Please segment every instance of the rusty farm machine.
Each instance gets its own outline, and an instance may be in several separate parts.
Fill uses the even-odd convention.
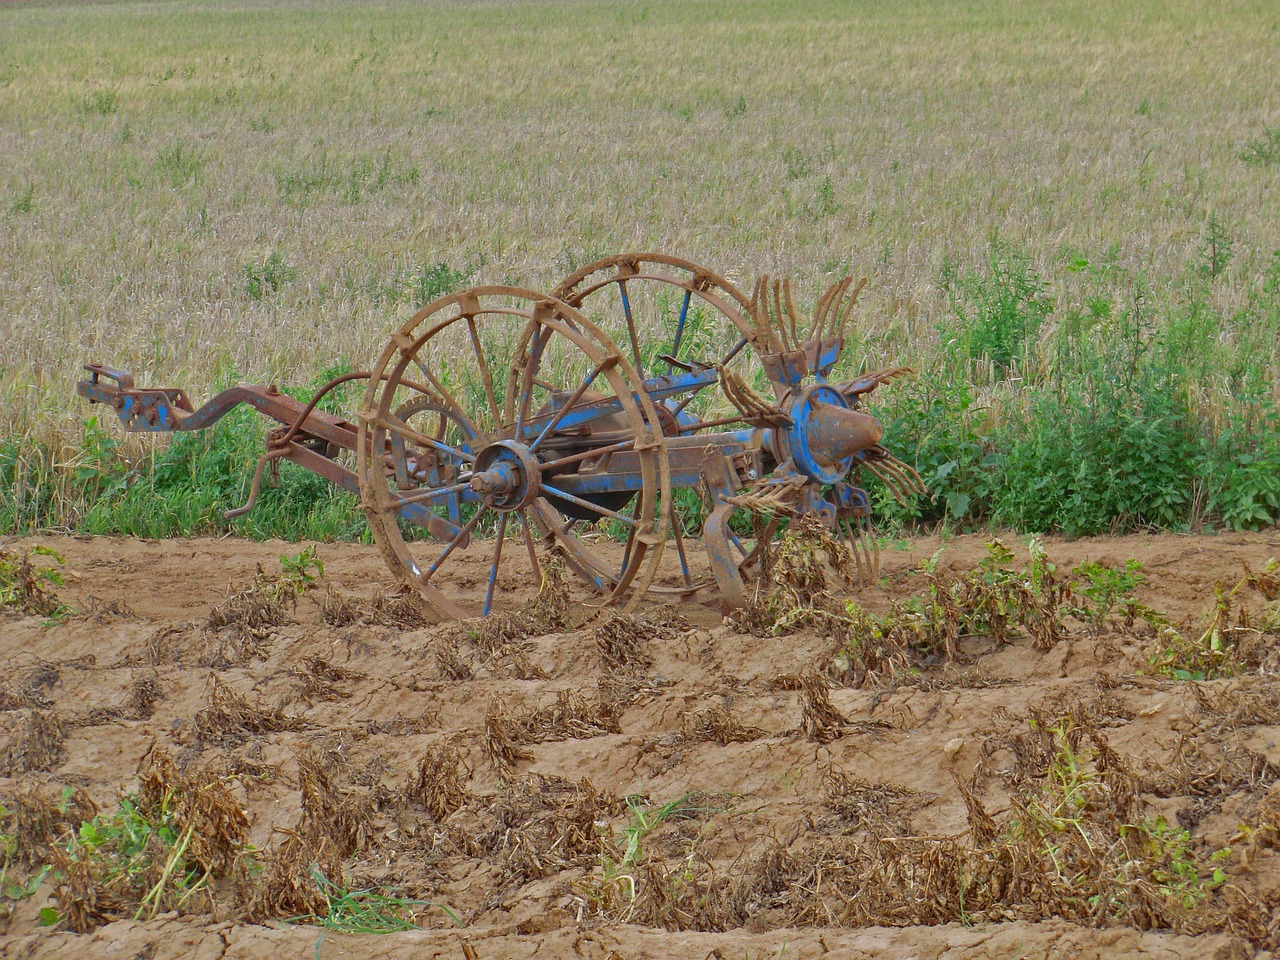
[[[246,506],[228,512],[231,517],[253,509],[267,466],[286,459],[358,495],[380,551],[396,577],[440,619],[483,615],[524,604],[529,573],[510,571],[512,554],[525,555],[536,579],[554,554],[578,577],[590,603],[631,608],[648,592],[688,597],[715,586],[725,607],[743,604],[772,538],[790,519],[811,518],[844,544],[859,576],[872,576],[879,565],[875,540],[867,535],[871,506],[859,474],[872,473],[900,498],[923,490],[918,475],[881,446],[882,426],[863,407],[868,393],[907,370],[891,367],[839,382],[831,379],[858,291],[847,278],[828,288],[809,318],[801,319],[787,283],[760,278],[750,297],[711,271],[675,257],[647,253],[612,256],[579,268],[548,295],[509,286],[481,286],[439,298],[419,311],[394,333],[372,369],[334,378],[304,404],[271,386],[239,385],[196,408],[183,390],[138,388],[126,372],[91,363],[77,393],[113,408],[128,431],[200,431],[243,402],[281,425],[269,433]],[[325,412],[317,405],[336,386],[356,379],[367,383],[354,421]],[[700,575],[689,545],[695,537],[705,545],[711,576]],[[685,524],[690,509],[698,514],[696,535]]]

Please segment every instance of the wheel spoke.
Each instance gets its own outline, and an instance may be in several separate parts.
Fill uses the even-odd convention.
[[[474,436],[479,433],[474,424],[466,414],[453,396],[434,374],[423,364],[415,351],[412,357],[414,363],[440,395],[440,399],[444,400],[447,407],[455,413]]]
[[[394,499],[390,508],[394,511],[398,511],[408,505],[433,500],[460,492],[468,488],[468,482],[463,482],[444,487],[437,488]]]
[[[504,511],[500,516],[496,536],[495,548],[489,574],[483,610],[483,615],[488,616],[491,611],[496,582],[505,536],[507,522],[509,514]]]
[[[686,290],[679,318],[670,357],[677,360],[680,348],[692,295],[692,290]],[[675,368],[669,364],[668,366],[669,372]]]
[[[470,337],[477,359],[479,369],[482,377],[486,395],[493,418],[493,426],[495,431],[502,426],[502,415],[494,392],[491,378],[481,345],[474,317],[469,315],[466,320]]]
[[[544,482],[541,485],[541,489],[550,493],[556,497],[583,507],[610,519],[616,520],[633,527],[637,526],[636,521],[619,513],[577,496],[569,493]]]
[[[725,356],[718,364],[722,367],[726,365],[747,345],[747,338],[743,337],[738,342]],[[673,410],[673,414],[677,415],[684,410],[707,385],[703,385],[696,388]]]
[[[574,393],[556,412],[552,419],[548,422],[530,447],[529,452],[534,453],[546,437],[550,434],[563,418],[580,399],[598,376],[607,369],[611,368],[616,362],[616,356],[610,356],[595,367]]]
[[[406,423],[393,415],[388,414],[377,418],[375,425],[395,433],[407,440],[425,446],[429,446],[466,462],[474,462],[475,457],[467,452],[443,443],[414,430]]]
[[[720,362],[720,366],[728,364],[738,353],[744,349],[748,341],[744,335],[737,343],[725,356]]]
[[[419,573],[419,582],[425,585],[430,578],[439,568],[459,544],[466,538],[477,523],[484,511],[478,508],[470,520],[466,523],[456,536],[452,539],[443,552],[431,566],[424,572]]]
[[[615,582],[619,582],[624,578],[630,562],[636,534],[636,527],[632,526],[629,532],[624,551],[622,563],[618,576]]]
[[[532,310],[531,321],[535,327],[523,371],[523,382],[520,392],[520,398],[515,427],[515,437],[520,438],[524,422],[528,415],[535,383],[535,371],[540,366],[542,354],[546,342],[554,331],[550,328],[544,328],[539,317],[540,304]]]
[[[589,450],[570,455],[545,463],[542,468],[544,473],[554,468],[565,466],[596,456],[608,453],[621,451],[635,445],[635,439],[631,438],[610,445]]]
[[[520,512],[525,543],[530,561],[531,568],[534,573],[537,586],[540,591],[542,584],[541,568],[536,553],[529,515],[529,508],[522,508]]]
[[[644,376],[635,324],[627,289],[626,281],[620,279],[618,283],[630,341],[632,347],[636,370],[642,377]]]
[[[686,554],[680,523],[677,515],[675,502],[673,497],[669,506],[669,518],[676,545],[684,580],[687,587],[692,587],[692,580]]]

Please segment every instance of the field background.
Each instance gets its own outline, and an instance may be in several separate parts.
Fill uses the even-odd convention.
[[[1263,526],[1280,518],[1280,445],[1275,431],[1277,334],[1280,329],[1280,11],[1270,2],[1025,3],[960,0],[910,3],[192,3],[12,5],[0,12],[0,531],[57,527],[156,534],[222,529],[217,507],[242,496],[255,438],[242,417],[214,440],[180,447],[156,480],[153,441],[120,443],[116,427],[90,428],[72,389],[79,363],[98,359],[132,369],[143,384],[184,386],[197,397],[241,379],[299,385],[372,361],[392,327],[430,297],[469,282],[509,282],[545,290],[586,260],[627,249],[665,250],[704,263],[748,288],[757,271],[793,276],[806,302],[844,272],[868,277],[848,366],[913,363],[924,375],[881,406],[898,454],[918,465],[937,496],[888,518],[1083,531],[1140,526]],[[312,507],[324,488],[293,476],[244,533],[359,535],[348,501]]]
[[[1274,2],[697,2],[12,4],[0,2],[0,608],[0,958],[384,955],[390,957],[925,957],[1267,958],[1280,946],[1280,573],[1280,260],[1280,9]],[[920,374],[875,395],[890,449],[919,468],[933,496],[898,505],[873,485],[886,565],[852,604],[825,591],[802,543],[736,623],[695,602],[577,624],[517,555],[504,573],[517,615],[432,627],[402,602],[375,550],[361,542],[295,547],[220,536],[326,540],[368,537],[353,499],[290,467],[251,515],[228,524],[221,511],[244,502],[262,426],[241,413],[204,435],[130,438],[73,396],[80,363],[104,360],[201,397],[244,378],[306,389],[376,358],[389,332],[432,297],[477,281],[549,289],[581,263],[632,247],[700,260],[748,289],[758,271],[792,276],[805,303],[838,276],[868,276],[846,369],[910,363]],[[463,589],[483,582],[490,545],[474,545],[448,572]],[[425,927],[388,938],[340,939],[388,923]]]

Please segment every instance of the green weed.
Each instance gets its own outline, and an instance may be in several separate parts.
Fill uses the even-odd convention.
[[[34,192],[34,183],[28,182],[25,188],[18,189],[15,193],[7,208],[9,216],[14,217],[30,213],[34,208],[33,202]]]
[[[952,307],[958,322],[944,331],[957,355],[968,360],[987,359],[1004,375],[1012,372],[1016,364],[1025,359],[1035,337],[1053,309],[1053,303],[1043,279],[1031,268],[1028,257],[1005,241],[996,238],[991,241],[987,275],[971,271],[959,274],[944,264],[943,283],[950,293]]]
[[[1135,618],[1148,610],[1132,596],[1134,590],[1146,581],[1141,562],[1130,558],[1122,568],[1108,566],[1091,560],[1077,566],[1070,572],[1073,578],[1072,587],[1079,602],[1071,608],[1071,614],[1086,623],[1096,635],[1113,615],[1119,615],[1130,625]]]
[[[1234,250],[1234,241],[1215,213],[1211,213],[1201,242],[1198,249],[1201,260],[1198,271],[1210,281],[1218,279],[1230,264]]]
[[[178,189],[199,177],[203,164],[203,160],[198,150],[179,139],[160,149],[157,155],[156,166],[162,176],[173,188]]]
[[[82,96],[78,104],[79,109],[82,113],[105,116],[116,113],[119,107],[119,95],[113,90],[95,90],[86,93]]]
[[[285,261],[282,253],[274,250],[261,264],[249,263],[244,265],[243,272],[246,282],[246,291],[251,299],[259,301],[278,292],[284,284],[296,279],[297,273],[294,267]]]
[[[50,548],[38,546],[24,554],[0,548],[0,610],[12,610],[26,615],[40,618],[47,624],[53,624],[66,618],[73,611],[58,599],[55,588],[62,584],[63,579],[59,569],[65,561],[58,553]],[[43,557],[52,560],[56,566],[34,563],[32,557]]]
[[[431,909],[438,909],[459,926],[464,925],[460,917],[448,907],[427,901],[404,898],[385,888],[350,889],[346,884],[334,884],[313,864],[310,874],[319,889],[325,911],[285,918],[282,922],[317,925],[337,932],[353,934],[385,934],[417,929],[419,914]]]
[[[1263,130],[1262,135],[1249,141],[1239,155],[1240,159],[1247,163],[1263,165],[1280,164],[1280,125]]]
[[[1232,586],[1222,582],[1215,584],[1215,597],[1202,630],[1183,633],[1167,623],[1157,622],[1158,636],[1149,659],[1157,672],[1179,680],[1209,680],[1231,676],[1243,670],[1256,669],[1266,661],[1280,633],[1280,562],[1272,556],[1258,573],[1249,572]],[[1261,610],[1251,608],[1244,600],[1247,591],[1261,596],[1266,604]]]

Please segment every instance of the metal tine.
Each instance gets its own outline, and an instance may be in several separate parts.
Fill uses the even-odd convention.
[[[877,463],[880,467],[893,473],[900,481],[904,488],[914,493],[925,493],[927,489],[915,469],[892,455],[888,454],[885,459]]]
[[[855,541],[852,525],[846,520],[841,527],[842,539],[848,548],[857,569],[857,576],[859,585],[865,584],[865,576],[863,559],[858,550]]]
[[[800,340],[797,327],[798,321],[798,313],[793,298],[790,278],[785,278],[783,282],[783,289],[785,297],[786,307],[793,344],[794,346],[798,347]]]
[[[839,316],[836,327],[838,331],[842,332],[847,325],[852,313],[854,307],[862,291],[867,283],[867,278],[862,278],[853,289],[852,293],[847,296]]]
[[[881,480],[899,502],[905,503],[908,498],[907,492],[901,486],[901,482],[897,476],[882,468],[882,463],[864,464],[864,467]]]
[[[781,292],[781,281],[776,279],[772,283],[772,306],[773,310],[771,322],[782,343],[784,350],[790,350],[794,347],[787,342],[785,325],[781,321],[782,317]]]
[[[826,320],[830,307],[831,298],[840,284],[837,282],[826,289],[820,297],[814,311],[813,326],[811,333],[811,339],[819,339],[823,337]]]
[[[878,579],[881,560],[879,543],[875,536],[869,517],[863,517],[861,521],[860,535],[867,552],[872,580]]]
[[[868,581],[868,567],[861,542],[861,535],[855,521],[850,523],[848,535],[851,550],[855,558],[858,569],[859,581],[859,586],[865,586]]]
[[[872,546],[874,542],[867,534],[866,528],[859,524],[858,538],[865,555],[868,571],[867,585],[871,585],[878,577],[879,562],[878,555],[873,552]]]
[[[845,277],[830,286],[820,300],[815,315],[816,336],[819,340],[826,336],[827,320],[833,316],[834,310],[850,281],[849,277]]]
[[[762,273],[756,280],[751,299],[751,308],[758,337],[766,342],[762,345],[767,352],[781,352],[782,348],[769,317],[768,302],[770,276]]]

